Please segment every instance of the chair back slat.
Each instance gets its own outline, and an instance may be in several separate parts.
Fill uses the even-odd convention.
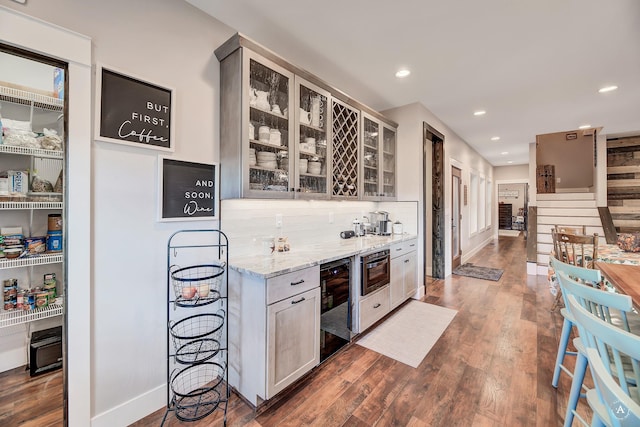
[[[589,347],[586,351],[588,360],[598,395],[605,407],[608,415],[608,420],[613,427],[623,426],[622,420],[626,426],[633,426],[640,425],[640,405],[628,396],[609,374],[604,363],[597,350]]]
[[[552,237],[554,245],[554,251],[557,258],[561,261],[585,268],[593,268],[595,259],[597,261],[598,234],[588,235],[583,235],[564,233],[552,229]]]
[[[595,286],[601,282],[602,278],[600,270],[594,269],[588,269],[570,264],[560,261],[552,254],[550,257],[550,264],[554,271],[556,278],[560,272],[563,272],[570,277],[585,283]],[[564,300],[565,306],[568,306],[564,290],[561,294]],[[562,291],[562,286],[558,278],[558,282]]]
[[[555,229],[556,232],[562,233],[573,234],[586,235],[586,227],[585,225],[579,226],[573,226],[555,225],[554,229]]]
[[[620,387],[626,394],[630,395],[629,384],[636,386],[640,384],[640,337],[611,324],[591,313],[580,302],[576,295],[570,294],[568,298],[570,311],[573,316],[578,327],[583,344],[588,348],[595,348],[604,362],[608,373],[616,377]],[[631,361],[631,370],[627,371],[624,367],[623,358]]]

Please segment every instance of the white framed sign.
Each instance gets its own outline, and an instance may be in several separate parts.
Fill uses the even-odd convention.
[[[219,211],[219,165],[215,163],[200,163],[178,160],[169,157],[159,156],[158,161],[159,166],[158,221],[213,220],[218,219]]]
[[[113,68],[101,65],[96,65],[96,100],[95,139],[103,141],[170,152],[174,152],[174,112],[175,94],[173,89],[160,86],[140,78],[125,74]]]

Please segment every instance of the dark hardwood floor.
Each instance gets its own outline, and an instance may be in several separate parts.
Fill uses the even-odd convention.
[[[452,275],[444,280],[429,280],[425,301],[458,310],[457,316],[416,370],[408,366],[355,344],[351,344],[300,382],[281,399],[256,413],[234,394],[229,404],[227,419],[229,426],[448,426],[561,426],[570,384],[569,378],[563,374],[558,391],[550,385],[562,320],[561,314],[549,312],[553,302],[545,277],[526,275],[524,238],[502,237],[487,246],[469,261],[479,265],[505,269],[502,278],[497,282]],[[35,409],[26,406],[29,400],[37,407],[44,383],[21,385],[3,373],[0,377],[0,425],[30,425],[47,426],[56,424],[22,424],[14,421]],[[205,419],[191,423],[182,423],[170,412],[165,426],[217,426],[222,424],[221,411],[216,411]],[[165,412],[164,407],[132,425],[136,427],[159,426]],[[578,411],[590,421],[590,409],[582,399]]]

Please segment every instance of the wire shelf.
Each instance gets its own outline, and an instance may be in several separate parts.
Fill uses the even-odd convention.
[[[210,359],[216,355],[220,349],[220,340],[222,333],[224,322],[224,310],[219,310],[217,314],[207,313],[194,315],[176,322],[170,322],[169,326],[169,330],[173,340],[176,361],[183,364],[190,364],[203,362]]]
[[[54,304],[47,306],[26,311],[17,309],[10,311],[6,311],[0,314],[0,328],[3,328],[22,324],[37,320],[58,316],[63,314],[63,306]]]
[[[28,256],[22,258],[8,259],[4,259],[0,260],[0,269],[4,269],[42,265],[50,264],[59,263],[63,262],[64,257],[62,253],[58,253],[56,254],[47,254]]]
[[[223,396],[222,389],[226,387],[225,376],[226,367],[219,363],[206,362],[189,366],[179,371],[172,376],[171,383],[171,388],[174,394],[172,405],[177,418],[182,421],[195,421],[203,418],[215,411],[221,402],[227,402],[227,396]]]
[[[225,269],[228,264],[228,240],[226,235],[218,230],[180,230],[170,236],[167,247],[167,262],[166,289],[168,302],[167,307],[167,407],[161,426],[165,424],[169,412],[173,412],[179,421],[194,421],[202,419],[218,409],[224,412],[222,425],[226,425],[227,408],[230,394],[227,369],[228,363],[228,349],[225,343],[228,336],[228,276]],[[198,308],[213,303],[213,308]],[[194,315],[184,316],[190,310]],[[189,265],[180,268],[179,263]]]
[[[171,279],[176,299],[175,301],[176,305],[183,307],[206,305],[216,301],[220,298],[220,288],[225,270],[225,263],[218,264],[213,264],[190,266],[176,269],[171,271]]]

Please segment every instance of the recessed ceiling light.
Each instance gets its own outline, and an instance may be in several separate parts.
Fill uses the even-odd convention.
[[[590,124],[587,124],[579,126],[579,129],[587,129],[591,127],[591,125]]]
[[[614,91],[618,89],[618,86],[612,85],[610,86],[608,86],[600,88],[599,91],[600,93],[604,93]]]
[[[506,151],[500,153],[503,155],[507,155],[510,154]]]
[[[506,163],[511,164],[513,163],[513,161],[509,161]]]
[[[498,136],[493,136],[495,137],[491,137],[492,142],[493,141],[497,141],[500,140],[500,137]]]
[[[395,74],[395,76],[399,78],[403,78],[409,76],[411,72],[407,69],[399,69]]]
[[[480,116],[486,114],[486,111],[482,110],[479,110],[472,113],[476,116]]]

